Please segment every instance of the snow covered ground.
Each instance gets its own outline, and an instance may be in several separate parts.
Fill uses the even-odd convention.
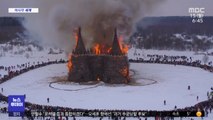
[[[137,71],[137,78],[150,78],[159,82],[153,85],[143,86],[115,86],[117,87],[103,86],[103,85],[93,88],[85,90],[75,91],[69,91],[57,90],[49,87],[49,83],[52,79],[53,76],[63,76],[67,74],[67,72],[65,64],[52,65],[34,70],[27,73],[19,76],[7,82],[0,85],[0,87],[4,87],[4,93],[2,93],[6,95],[17,94],[26,94],[26,101],[29,101],[33,103],[38,103],[38,104],[66,106],[78,108],[86,108],[93,109],[97,108],[102,109],[125,109],[162,110],[173,109],[176,104],[180,108],[193,105],[200,101],[206,100],[207,98],[206,93],[212,85],[213,74],[198,68],[189,67],[181,66],[165,65],[155,64],[147,64],[133,63],[130,67]],[[69,86],[72,89],[76,89],[79,85],[74,84]],[[165,107],[163,104],[163,99],[167,100],[167,104]],[[186,90],[188,85],[191,85],[191,91]],[[47,97],[51,98],[50,99],[50,103],[45,102]],[[62,86],[62,84],[57,85],[62,88],[67,87],[67,85]],[[196,98],[197,94],[199,96],[199,100],[197,102]]]
[[[182,108],[194,105],[201,101],[207,100],[207,93],[213,85],[213,74],[198,68],[192,67],[180,66],[157,64],[131,63],[130,66],[132,70],[136,71],[136,75],[134,77],[139,82],[143,82],[144,79],[148,79],[157,81],[157,83],[144,86],[133,86],[129,85],[117,86],[111,86],[100,84],[97,86],[86,85],[70,84],[69,85],[56,83],[52,84],[56,89],[49,87],[50,82],[52,82],[54,77],[63,77],[67,75],[67,71],[66,64],[62,64],[52,65],[36,69],[16,77],[0,85],[0,88],[4,88],[4,95],[26,94],[26,101],[31,101],[29,102],[45,105],[49,105],[71,107],[75,108],[102,109],[117,109],[148,110],[173,110],[175,105],[179,108]],[[54,59],[66,58],[65,54],[50,55],[45,52],[34,52],[28,59],[24,56],[11,54],[0,58],[0,65],[7,66],[19,64],[23,64],[27,62],[33,63],[39,61],[56,60]],[[194,61],[198,59],[202,61],[204,55],[195,55],[194,52],[185,52],[160,50],[140,50],[130,49],[128,55],[129,59],[138,57],[133,55],[135,51],[145,58],[147,54],[175,55],[191,57]],[[0,118],[7,120],[15,120],[18,118],[8,118],[6,114],[0,114]],[[204,120],[212,120],[213,116],[211,113],[208,118],[204,118]],[[213,57],[209,55],[209,61],[213,61]],[[191,90],[187,90],[187,85],[191,85]],[[167,105],[163,105],[163,100],[167,100]],[[50,99],[50,103],[46,102],[48,96]],[[6,74],[1,69],[0,74]],[[64,91],[58,89],[69,89]],[[201,120],[201,118],[197,118],[194,120]],[[195,99],[199,95],[199,100]],[[89,119],[87,118],[78,118],[81,119]],[[0,107],[4,106],[0,103]],[[190,118],[186,118],[183,120],[187,120]],[[75,91],[71,90],[82,89]],[[90,89],[83,89],[88,88]]]
[[[213,74],[198,68],[191,67],[168,65],[154,64],[130,63],[131,69],[134,69],[136,71],[138,80],[141,78],[147,78],[152,79],[158,82],[155,84],[144,86],[132,86],[128,85],[124,86],[111,86],[101,85],[90,89],[75,91],[67,91],[54,89],[49,87],[49,83],[52,81],[54,76],[63,76],[67,75],[66,65],[64,64],[51,65],[46,67],[36,69],[14,78],[0,85],[0,89],[3,86],[5,95],[19,95],[26,94],[26,101],[39,104],[46,105],[60,106],[76,108],[95,109],[115,109],[148,110],[170,110],[174,109],[175,104],[178,108],[183,108],[188,106],[192,106],[201,101],[207,100],[207,91],[209,91],[212,86],[212,82]],[[69,85],[70,89],[82,88],[81,85],[73,84]],[[58,84],[58,87],[62,89],[69,87],[66,85]],[[46,100],[49,96],[51,102],[47,104]],[[167,105],[163,105],[163,100],[167,100]],[[191,85],[191,90],[187,90],[188,85]],[[200,100],[195,99],[198,95]],[[57,83],[53,86],[57,87]],[[87,87],[85,84],[83,87]]]
[[[53,61],[56,60],[60,60],[62,58],[67,59],[67,55],[64,52],[60,54],[48,54],[50,48],[45,48],[45,49],[41,51],[39,50],[35,47],[31,46],[31,45],[27,47],[19,46],[15,46],[11,47],[11,45],[5,44],[0,44],[0,66],[2,66],[6,67],[19,65],[29,63],[31,65],[33,65],[33,63],[37,64],[37,62],[47,62],[49,60]],[[3,76],[8,74],[8,72],[0,69],[0,74],[1,74],[3,78]],[[4,51],[4,48],[8,48],[8,47],[12,49],[7,50],[7,52]],[[32,51],[28,51],[25,49],[30,48],[31,50]],[[54,50],[58,52],[58,50],[56,49],[52,49]],[[17,53],[16,53],[17,51],[22,51]],[[0,77],[1,79],[1,75]],[[17,70],[17,67],[16,68]]]

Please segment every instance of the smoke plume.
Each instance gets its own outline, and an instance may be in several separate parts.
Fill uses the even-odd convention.
[[[82,29],[82,35],[84,39],[85,44],[87,48],[91,47],[93,44],[98,43],[111,44],[112,39],[113,35],[113,29],[116,27],[118,30],[119,34],[127,38],[131,35],[135,28],[136,22],[141,19],[144,15],[148,14],[153,9],[160,3],[165,0],[35,0],[30,2],[25,0],[26,3],[20,4],[19,6],[13,5],[12,7],[39,7],[39,14],[29,14],[25,15],[26,19],[24,26],[30,31],[31,35],[34,39],[39,39],[42,43],[46,44],[50,44],[70,51],[75,45],[74,34],[74,30],[81,25]]]

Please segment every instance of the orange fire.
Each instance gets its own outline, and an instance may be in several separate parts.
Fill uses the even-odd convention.
[[[94,52],[96,55],[105,54],[109,54],[111,52],[112,48],[113,47],[108,47],[103,45],[97,44],[95,44],[93,48]]]
[[[74,33],[75,35],[75,39],[77,43],[78,40],[78,36],[76,32]]]
[[[99,44],[96,44],[94,47],[95,54],[97,55],[101,54],[101,49]]]
[[[101,43],[96,43],[92,48],[94,53],[97,55],[103,54],[107,54],[111,52],[112,48],[113,47],[109,47],[99,44]],[[118,40],[120,48],[123,54],[127,54],[129,47],[128,45],[124,43],[123,36],[119,36],[119,39]],[[78,41],[79,37],[78,39],[78,35],[77,31],[74,31],[74,37],[76,41],[76,46]]]
[[[68,71],[71,71],[72,67],[72,56],[70,54],[69,57],[67,65]]]
[[[95,54],[98,55],[103,54],[107,54],[111,52],[112,48],[113,47],[108,47],[100,44],[98,43],[94,45],[93,48]],[[128,45],[124,43],[123,38],[121,35],[118,40],[120,48],[123,54],[127,54],[129,47]]]
[[[129,46],[128,45],[124,43],[123,38],[121,35],[119,38],[119,43],[121,50],[123,54],[127,54]]]
[[[78,38],[79,40],[77,32],[74,32],[74,37],[76,41],[76,45],[77,47]]]
[[[107,51],[107,53],[110,53],[112,49],[112,47],[110,47]]]

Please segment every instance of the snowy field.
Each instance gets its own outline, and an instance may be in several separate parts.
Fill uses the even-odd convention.
[[[11,46],[12,45],[4,44],[0,44],[0,66],[8,67],[13,66],[24,64],[26,64],[26,63],[30,65],[36,64],[39,62],[46,62],[49,60],[53,61],[56,60],[60,60],[61,58],[66,59],[67,59],[67,55],[64,52],[60,54],[48,54],[50,48],[46,48],[43,50],[42,51],[38,50],[38,48],[31,46],[31,45],[27,47],[19,46],[13,46],[12,49]],[[1,74],[3,78],[3,76],[8,74],[8,72],[0,69],[0,74]],[[4,52],[3,48],[10,48],[7,52]],[[31,50],[32,51],[28,51],[25,49],[30,48]],[[58,49],[52,49],[57,52],[58,52]],[[16,68],[14,71],[18,68],[16,66]],[[1,79],[1,75],[0,77]]]
[[[137,75],[136,76],[139,82],[141,78],[145,78],[152,79],[158,82],[155,84],[144,86],[132,86],[128,85],[122,86],[108,86],[101,84],[98,86],[90,89],[75,91],[67,91],[54,89],[49,86],[50,82],[54,80],[53,77],[56,76],[63,76],[67,75],[66,64],[62,64],[52,65],[45,67],[36,69],[28,72],[12,79],[0,85],[0,88],[4,86],[4,94],[9,95],[13,94],[14,95],[26,94],[26,101],[39,104],[46,105],[60,106],[76,108],[95,109],[115,109],[148,110],[170,110],[174,109],[175,104],[178,108],[183,108],[188,106],[192,106],[201,101],[207,100],[207,91],[211,89],[212,83],[213,74],[198,68],[179,66],[169,65],[153,64],[131,63],[131,69],[135,70]],[[82,86],[80,85],[72,84],[68,86],[72,90],[80,88],[86,88],[86,85]],[[58,84],[54,84],[54,87],[63,88],[69,89],[67,85]],[[47,104],[46,100],[49,96],[51,102]],[[187,90],[187,85],[191,85],[191,90]],[[167,105],[163,105],[163,100],[167,100]],[[198,95],[200,100],[195,99]]]
[[[179,108],[189,107],[207,99],[207,93],[213,85],[213,74],[207,71],[205,71],[199,68],[192,67],[157,64],[131,63],[130,68],[135,71],[134,78],[140,83],[148,83],[154,81],[157,83],[143,86],[120,85],[118,86],[111,86],[102,84],[94,85],[88,85],[68,84],[54,83],[50,85],[55,88],[49,87],[51,82],[55,81],[55,77],[63,77],[67,75],[67,69],[66,64],[51,65],[33,70],[16,77],[0,85],[0,88],[4,88],[4,95],[26,94],[26,101],[43,105],[51,105],[77,108],[96,109],[121,109],[144,110],[173,110],[175,105]],[[27,62],[34,63],[32,62],[52,60],[63,58],[66,59],[66,54],[51,55],[46,52],[35,52],[28,58],[22,56],[10,54],[0,57],[0,65],[7,66],[19,64],[23,64]],[[167,51],[149,50],[140,50],[130,49],[128,56],[130,58],[137,58],[133,54],[135,51],[145,58],[147,54],[173,55],[184,55],[188,57],[192,57],[193,60],[201,60],[202,62],[203,55],[196,55],[192,52]],[[13,118],[8,118],[6,114],[0,114],[0,119],[2,118],[6,120],[13,120]],[[213,115],[211,114],[208,118],[204,118],[204,120],[213,120]],[[213,61],[213,57],[209,55],[209,61]],[[0,74],[8,74],[1,70],[0,70]],[[187,90],[188,85],[191,85],[191,90]],[[165,106],[162,102],[166,100],[167,104]],[[48,96],[50,99],[50,103],[47,103]],[[6,106],[1,102],[0,107]],[[196,120],[201,120],[201,118],[196,118]],[[79,118],[83,120],[88,118]],[[186,118],[183,120],[187,120],[190,118]],[[197,95],[200,98],[197,100]],[[144,82],[145,79],[148,82]]]

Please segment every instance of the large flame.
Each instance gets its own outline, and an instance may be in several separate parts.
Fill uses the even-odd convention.
[[[110,54],[110,53],[112,49],[113,48],[109,46],[105,46],[101,44],[97,43],[92,47],[93,52],[92,50],[92,52],[97,55],[104,54]],[[128,45],[124,43],[123,38],[124,37],[120,36],[118,41],[119,43],[120,48],[123,54],[127,54],[129,46]],[[67,66],[70,73],[70,70],[71,72],[73,66],[72,59],[72,54],[70,54],[69,57]],[[77,32],[74,32],[75,39],[76,41],[76,46],[79,38],[78,37],[78,36]],[[123,74],[127,74],[126,72],[127,70],[122,71],[125,73]]]
[[[104,54],[109,54],[111,52],[112,48],[112,47],[108,45],[104,45],[104,42],[103,44],[99,43],[94,43],[92,48],[92,52],[97,55]],[[119,45],[121,50],[124,55],[126,55],[128,51],[129,47],[128,45],[124,43],[123,36],[120,35],[118,39]],[[78,33],[77,29],[75,30],[74,31],[74,36],[76,41],[76,45],[77,47],[77,43],[79,39]]]
[[[97,55],[104,54],[110,54],[110,53],[112,49],[112,47],[110,47],[98,44],[95,44],[93,48],[93,53]]]
[[[69,73],[72,69],[73,64],[72,63],[72,55],[70,53],[67,65],[67,66]]]
[[[69,73],[72,69],[72,65],[73,67],[72,60],[72,54],[69,54],[68,57],[68,61],[67,66]],[[75,48],[76,48],[79,37],[78,39],[77,29],[75,32],[74,30],[74,37],[76,41],[76,43]]]
[[[103,54],[109,54],[111,52],[112,48],[112,47],[105,46],[98,43],[93,46],[93,50],[94,54],[98,55]],[[125,44],[122,36],[120,36],[118,40],[120,48],[123,54],[126,55],[128,52],[129,46],[126,44]]]
[[[123,54],[127,54],[128,52],[129,46],[128,45],[124,43],[123,36],[120,36],[119,39],[119,45],[121,50]]]
[[[101,54],[101,49],[100,44],[95,44],[94,49],[95,54],[97,55]]]
[[[74,35],[76,42],[75,49],[77,45],[77,43],[79,39],[77,32],[76,30],[74,33]]]
[[[68,58],[69,56],[67,66],[69,73],[72,69],[72,65],[73,67],[72,60],[72,54],[69,54]],[[74,31],[74,36],[76,41],[76,45],[77,47],[78,38],[79,40],[78,36],[77,31]],[[75,46],[75,48],[76,48],[76,47]]]

